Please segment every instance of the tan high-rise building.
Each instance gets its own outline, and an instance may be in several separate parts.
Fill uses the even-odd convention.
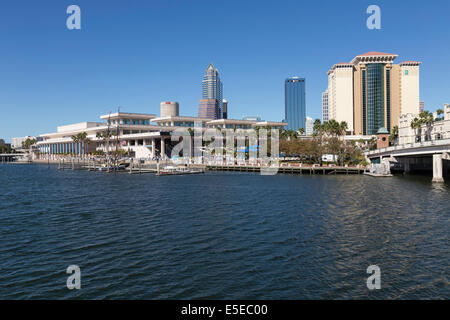
[[[398,65],[392,64],[398,55],[378,52],[370,52],[357,56],[349,63],[337,63],[328,73],[329,119],[334,119],[340,122],[345,120],[348,125],[348,131],[357,135],[375,135],[379,129],[385,128],[390,132],[392,128],[398,124],[398,119],[401,114],[411,113],[418,114],[420,106],[419,97],[419,72],[420,62],[412,61],[407,61]]]

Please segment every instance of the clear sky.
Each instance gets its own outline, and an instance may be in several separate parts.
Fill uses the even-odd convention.
[[[37,135],[55,131],[58,125],[87,121],[99,121],[98,117],[121,106],[124,112],[159,113],[159,102],[168,100],[179,101],[181,115],[196,115],[201,94],[201,79],[210,61],[219,69],[224,89],[224,96],[229,102],[229,118],[240,118],[244,115],[259,115],[266,120],[282,120],[284,116],[284,78],[291,76],[306,77],[307,116],[321,118],[321,92],[327,88],[327,72],[332,65],[339,62],[349,62],[355,55],[370,51],[377,51],[399,54],[396,63],[406,60],[421,60],[421,95],[427,109],[433,111],[450,101],[450,1],[392,0],[387,1],[343,0],[323,1],[297,0],[291,1],[217,0],[52,0],[1,0],[0,11],[0,136],[8,141],[14,136]],[[82,30],[67,30],[66,25],[66,8],[73,3],[81,7]],[[381,30],[368,30],[366,9],[372,3],[381,7]]]

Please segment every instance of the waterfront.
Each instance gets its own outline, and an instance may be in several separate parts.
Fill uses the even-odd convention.
[[[84,299],[243,299],[383,299],[449,298],[448,279],[450,255],[448,246],[450,185],[446,184],[432,184],[429,177],[398,177],[378,179],[360,175],[328,176],[287,175],[263,176],[254,173],[210,172],[204,175],[161,177],[150,175],[106,174],[82,171],[59,171],[56,166],[36,165],[0,165],[0,256],[0,298],[11,299],[79,298]],[[66,287],[66,267],[72,264],[80,265],[82,275],[82,289],[70,291]],[[366,286],[366,268],[374,263],[381,268],[382,290],[369,291]]]

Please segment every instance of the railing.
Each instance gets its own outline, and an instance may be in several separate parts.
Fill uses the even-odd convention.
[[[405,150],[406,149],[423,148],[435,146],[439,146],[450,145],[450,139],[443,139],[441,140],[433,140],[424,142],[420,142],[410,143],[400,145],[374,150],[367,152],[367,155],[372,155],[386,152],[395,151]]]

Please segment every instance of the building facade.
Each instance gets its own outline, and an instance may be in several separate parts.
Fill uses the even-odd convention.
[[[57,127],[56,132],[41,135],[37,144],[42,159],[57,159],[69,155],[85,156],[96,151],[113,152],[117,149],[132,152],[136,158],[146,159],[158,156],[162,158],[170,157],[171,133],[180,128],[202,128],[203,132],[209,128],[230,129],[251,129],[255,127],[269,127],[273,129],[280,129],[286,126],[286,123],[249,120],[219,119],[212,120],[207,118],[173,115],[166,115],[166,108],[161,108],[160,118],[153,114],[129,113],[119,112],[100,116],[102,122],[85,122],[61,126]],[[75,142],[72,137],[85,131],[88,140]]]
[[[41,137],[31,136],[27,136],[23,137],[16,137],[12,138],[12,140],[11,147],[14,149],[22,149],[22,144],[28,139],[32,140],[41,141],[42,139]]]
[[[326,90],[326,91],[322,93],[322,122],[328,121],[329,119],[329,107],[328,100],[328,90]]]
[[[161,117],[172,116],[178,116],[179,114],[179,103],[177,102],[161,102],[160,105],[160,113]]]
[[[415,119],[413,118],[418,118],[418,114],[412,114],[410,113],[401,115],[399,119],[399,145],[410,144],[421,142],[441,140],[450,139],[450,104],[445,104],[443,109],[444,113],[441,117],[435,112],[433,116],[435,120],[433,124],[429,125],[423,124],[421,128],[415,129],[411,128],[411,122]]]
[[[218,104],[216,99],[202,99],[200,100],[198,116],[200,118],[205,118],[209,119],[214,120],[219,118]]]
[[[306,113],[305,81],[305,78],[294,77],[290,77],[285,80],[285,119],[288,124],[287,129],[292,130],[297,130],[301,128],[305,129]]]
[[[314,126],[314,122],[313,118],[307,116],[306,118],[306,122],[305,135],[310,136],[313,134]]]
[[[202,83],[202,98],[200,102],[199,111],[198,117],[204,117],[206,116],[211,119],[219,119],[223,118],[223,86],[220,78],[218,69],[214,68],[214,67],[211,63],[206,70]],[[214,107],[214,112],[210,109]],[[215,103],[211,101],[215,99]]]
[[[399,55],[377,52],[370,52],[357,56],[349,63],[336,63],[328,73],[328,118],[347,122],[349,131],[356,135],[375,135],[380,128],[385,128],[390,132],[392,128],[398,124],[399,115],[410,113],[415,114],[419,113],[420,104],[419,99],[419,74],[420,62],[414,61],[406,61],[395,66],[394,61]]]
[[[424,112],[425,108],[424,101],[420,101],[419,113],[420,113]]]
[[[223,103],[222,109],[223,107],[222,118],[224,119],[228,119],[228,101],[224,99],[223,98],[222,105]]]

